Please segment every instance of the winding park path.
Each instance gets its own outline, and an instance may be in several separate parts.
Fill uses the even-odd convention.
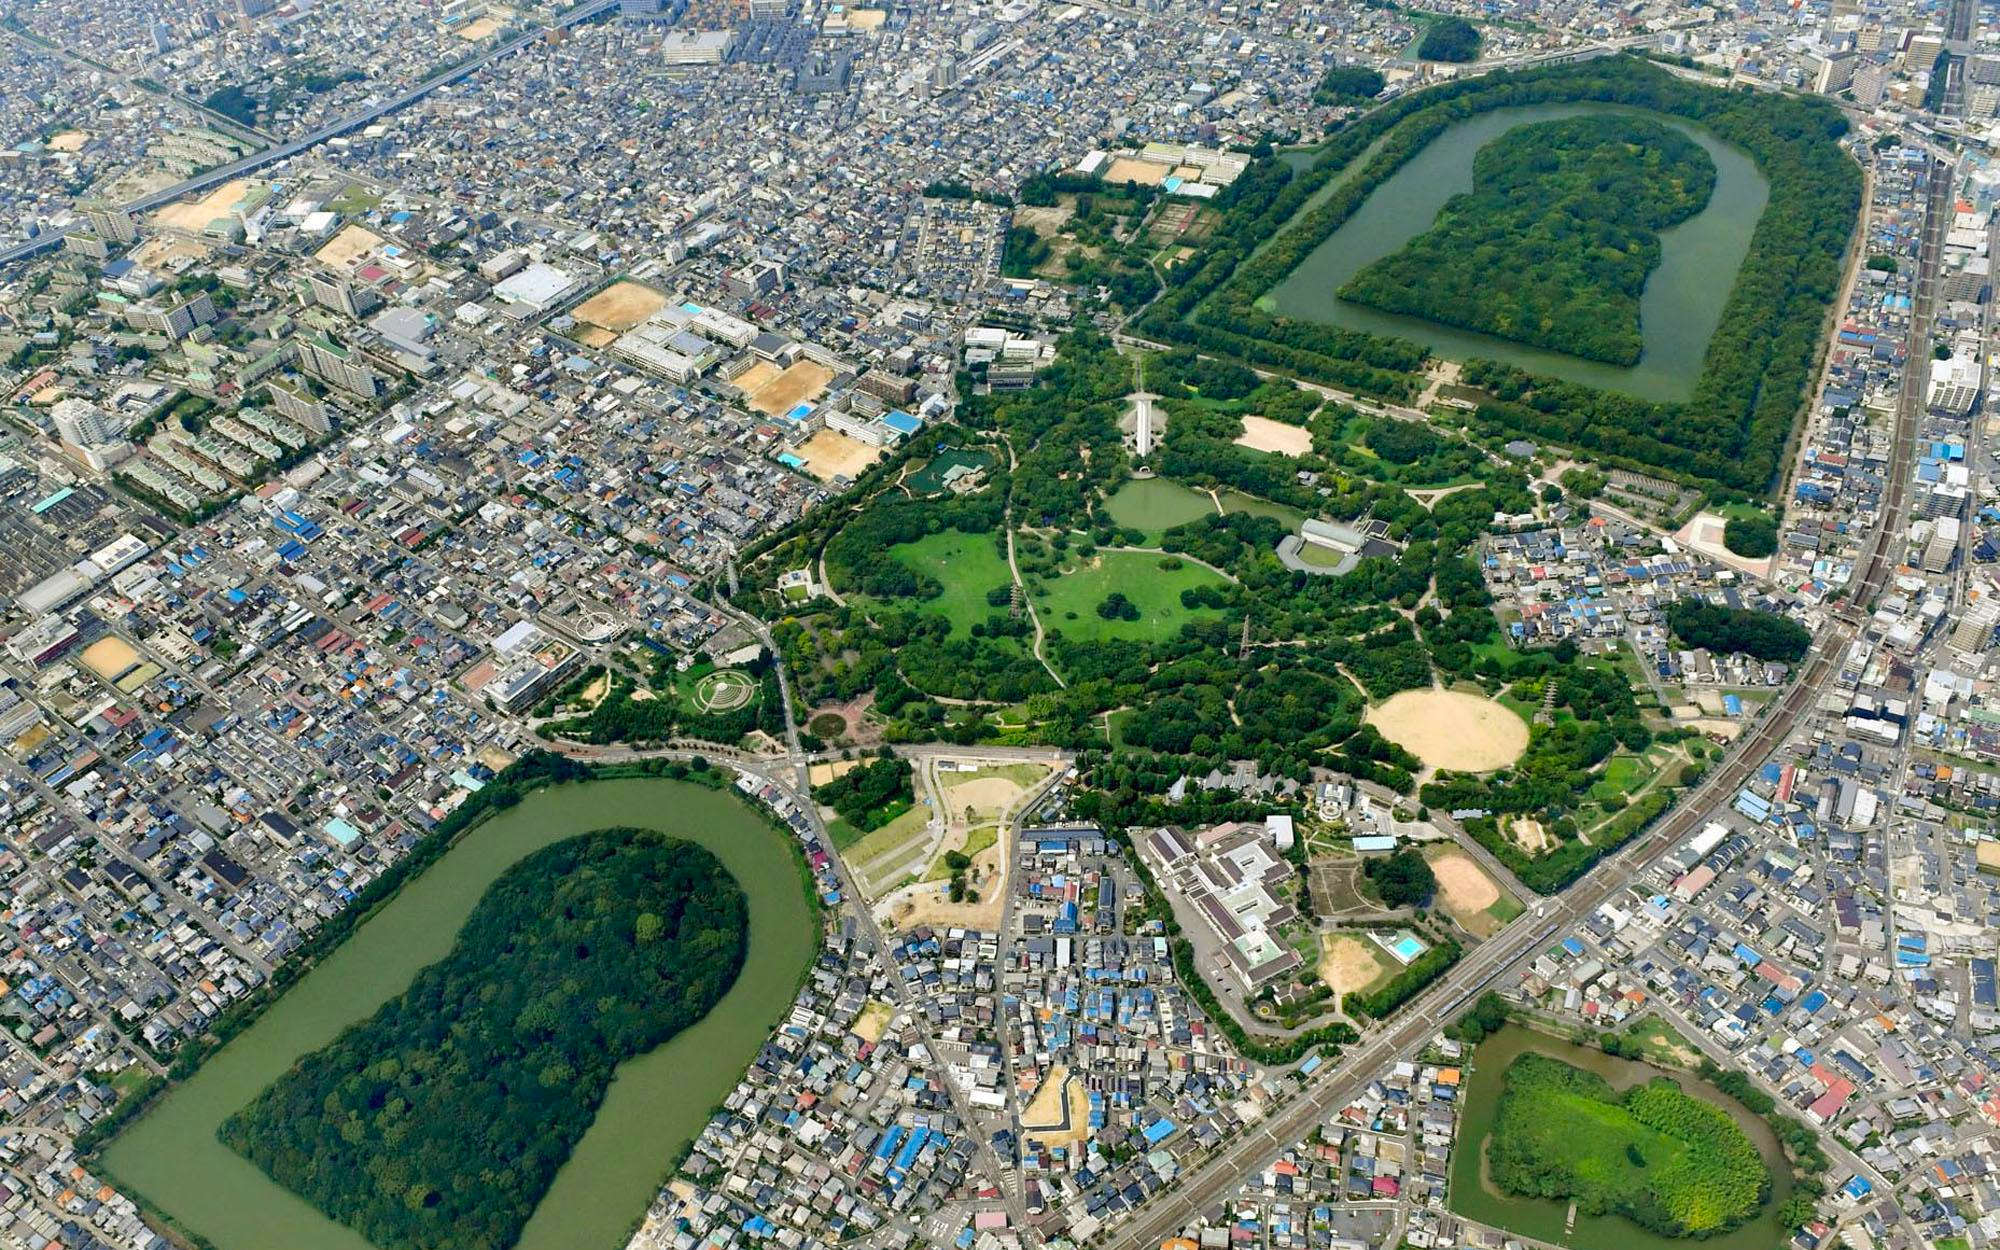
[[[1067,682],[1048,660],[1044,650],[1045,630],[1019,569],[1016,554],[1016,528],[1013,523],[1012,493],[1010,488],[1003,516],[1003,524],[1006,529],[1008,565],[1015,589],[1020,594],[1022,603],[1030,618],[1034,631],[1032,654],[1050,675],[1060,688],[1067,688]],[[1010,479],[1018,469],[1018,460],[1010,437],[1003,435],[1001,440],[1008,453]]]

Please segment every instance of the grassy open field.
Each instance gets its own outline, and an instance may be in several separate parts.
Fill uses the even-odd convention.
[[[1591,798],[1600,801],[1627,794],[1639,787],[1653,770],[1648,761],[1640,757],[1620,754],[1612,757],[1605,762],[1589,792]]]
[[[938,598],[908,602],[951,619],[955,636],[1007,609],[993,607],[986,602],[987,591],[1012,581],[1006,561],[996,549],[993,534],[969,535],[954,531],[944,531],[891,549],[890,554],[916,571],[937,579],[944,589]]]
[[[928,841],[926,829],[932,813],[928,806],[918,804],[886,824],[843,847],[845,858],[862,892],[870,898],[878,897],[903,879],[921,875],[928,861],[925,851]]]
[[[1111,520],[1119,526],[1143,531],[1155,539],[1165,530],[1216,513],[1214,502],[1204,493],[1177,482],[1158,477],[1128,481],[1105,500],[1104,509]]]
[[[1306,517],[1306,513],[1289,506],[1234,490],[1221,490],[1219,496],[1222,506],[1227,512],[1238,512],[1275,519],[1289,529],[1297,529]]]
[[[1221,614],[1215,609],[1189,609],[1180,604],[1180,591],[1196,586],[1224,584],[1219,575],[1200,565],[1178,559],[1176,568],[1162,569],[1163,556],[1145,552],[1100,551],[1081,567],[1074,567],[1055,579],[1036,581],[1035,605],[1045,629],[1061,631],[1066,637],[1081,640],[1123,639],[1153,641],[1174,637],[1183,622],[1216,618]],[[1124,594],[1140,611],[1138,620],[1106,619],[1096,609],[1113,591]]]

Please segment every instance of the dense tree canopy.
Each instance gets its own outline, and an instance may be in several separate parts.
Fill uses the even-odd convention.
[[[1777,528],[1775,520],[1766,514],[1731,516],[1725,522],[1724,543],[1728,550],[1738,555],[1750,558],[1761,558],[1773,554],[1777,547]]]
[[[502,1250],[511,1245],[593,1117],[619,1062],[654,1048],[707,1014],[738,975],[747,945],[747,908],[739,887],[712,854],[698,846],[634,829],[608,829],[562,841],[528,856],[499,877],[469,916],[450,955],[420,972],[408,990],[296,1066],[223,1124],[222,1139],[279,1182],[384,1250]]]
[[[1754,1145],[1725,1110],[1688,1094],[1664,1077],[1617,1094],[1602,1077],[1531,1051],[1510,1063],[1487,1150],[1493,1182],[1511,1193],[1571,1200],[1587,1215],[1618,1213],[1664,1236],[1706,1235],[1732,1228],[1755,1215],[1769,1196],[1772,1179]]]
[[[1314,102],[1324,105],[1355,104],[1365,102],[1382,93],[1386,80],[1379,71],[1367,66],[1335,66],[1327,71],[1315,91]]]
[[[1341,298],[1608,363],[1631,365],[1641,356],[1640,295],[1662,252],[1658,232],[1697,213],[1711,197],[1717,171],[1707,153],[1683,133],[1658,122],[1623,114],[1580,116],[1518,126],[1480,149],[1474,160],[1474,190],[1448,200],[1433,226],[1400,250],[1362,269],[1340,291]]]
[[[1667,622],[1674,635],[1689,647],[1703,648],[1721,654],[1745,653],[1759,659],[1795,662],[1804,656],[1812,642],[1812,633],[1800,624],[1775,613],[1729,608],[1690,598],[1675,602],[1667,609]]]
[[[842,818],[859,830],[868,831],[878,828],[908,809],[914,801],[911,768],[907,761],[886,753],[881,757],[856,766],[833,779],[813,788],[813,799],[834,808]]]
[[[1435,19],[1426,31],[1418,46],[1418,57],[1424,60],[1462,63],[1473,61],[1477,56],[1483,39],[1477,28],[1463,18],[1452,16],[1445,16]]]
[[[1405,847],[1392,854],[1366,860],[1363,871],[1383,902],[1390,907],[1416,907],[1426,905],[1434,894],[1437,882],[1429,862],[1420,851],[1410,847]]]

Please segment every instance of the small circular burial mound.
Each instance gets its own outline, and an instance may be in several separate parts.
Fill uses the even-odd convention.
[[[1390,741],[1410,751],[1431,768],[1471,772],[1492,771],[1513,763],[1525,750],[1529,741],[1529,727],[1505,705],[1473,694],[1437,689],[1403,691],[1367,711],[1365,719]]]

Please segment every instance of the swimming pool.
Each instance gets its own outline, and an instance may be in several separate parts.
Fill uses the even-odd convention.
[[[1371,935],[1377,943],[1386,949],[1401,963],[1407,965],[1424,953],[1429,948],[1428,944],[1406,928],[1391,935],[1385,935],[1379,932]]]

